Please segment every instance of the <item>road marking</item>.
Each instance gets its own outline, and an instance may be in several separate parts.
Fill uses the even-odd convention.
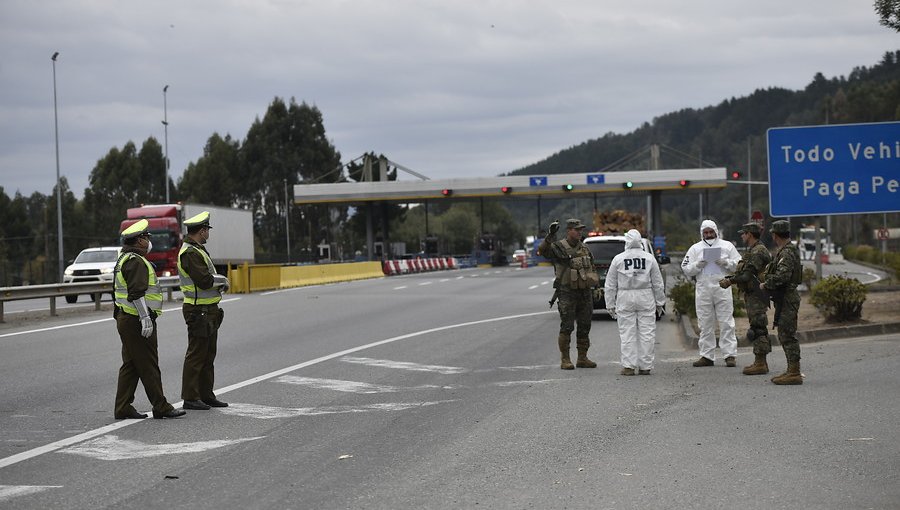
[[[404,286],[395,287],[393,290],[400,290],[405,289],[408,287],[404,285]]]
[[[544,281],[539,285],[546,285],[550,283],[549,279],[548,281]]]
[[[547,379],[545,380],[532,380],[512,381],[498,382],[492,383],[492,385],[502,387],[508,387],[522,385],[544,384],[554,382],[571,380],[569,379]]]
[[[534,285],[533,285],[528,288],[530,290],[532,290],[537,288],[541,285],[536,285],[538,284]]]
[[[429,285],[433,283],[432,281],[427,281],[417,284],[420,286]]]
[[[448,325],[405,334],[347,349],[287,367],[218,389],[214,393],[221,395],[263,381],[270,379],[310,366],[382,345],[439,332],[502,321],[519,319],[557,313],[556,311],[551,310],[498,317]],[[80,442],[85,441],[122,428],[142,422],[142,420],[122,420],[115,423],[105,426],[4,458],[0,459],[0,469],[41,455],[55,451]],[[182,403],[172,403],[177,407]]]
[[[285,375],[273,381],[275,382],[309,387],[317,389],[324,389],[342,392],[362,394],[391,393],[408,390],[440,389],[445,387],[434,385],[424,385],[408,388],[373,384],[362,382],[342,380],[309,378],[289,375]]]
[[[64,486],[24,486],[4,485],[0,485],[0,503],[16,497],[23,496],[40,492],[53,488],[60,488]]]
[[[378,367],[389,368],[412,371],[435,372],[447,375],[463,373],[469,370],[459,367],[420,364],[408,362],[355,357],[342,357],[339,361]]]
[[[517,366],[502,367],[498,367],[498,370],[511,371],[536,370],[541,370],[551,368],[555,368],[559,365],[555,364],[547,364],[543,365]]]
[[[0,336],[2,338],[34,333],[63,329],[74,327],[95,324],[115,320],[111,317],[107,318],[83,322],[50,327],[4,334]],[[181,307],[175,308],[163,309],[163,313],[177,311],[181,311]],[[238,298],[224,299],[219,303],[225,303],[239,300],[242,298],[236,297]]]
[[[442,283],[446,282],[450,280],[449,278],[445,278],[447,279],[442,279],[438,281],[441,283]]]
[[[264,438],[263,436],[226,440],[201,441],[186,443],[154,444],[143,443],[139,441],[119,439],[117,435],[106,435],[62,450],[58,453],[66,453],[104,460],[129,460],[175,454],[196,453]]]
[[[219,409],[223,414],[261,419],[271,419],[326,415],[331,414],[341,414],[360,413],[376,411],[385,411],[389,412],[406,410],[414,408],[430,406],[445,403],[455,402],[455,400],[442,400],[444,401],[387,403],[380,403],[355,406],[330,406],[299,408],[292,408],[265,406],[253,404],[229,403],[228,407]]]

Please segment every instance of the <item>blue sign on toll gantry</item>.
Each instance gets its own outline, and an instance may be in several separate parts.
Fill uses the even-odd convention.
[[[770,128],[767,133],[769,173],[769,192],[771,215],[777,217],[892,212],[900,211],[900,122],[781,128]]]
[[[542,176],[536,177],[537,176],[532,176],[529,180],[529,186],[547,186],[547,180],[548,180],[546,176]]]
[[[586,179],[586,184],[605,184],[605,174],[587,174]]]

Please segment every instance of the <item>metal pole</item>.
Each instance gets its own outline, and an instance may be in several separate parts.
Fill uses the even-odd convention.
[[[748,222],[752,215],[752,186],[748,183],[751,179],[751,140],[748,136],[747,145],[747,180],[748,182],[747,187],[748,209]]]
[[[289,220],[290,204],[288,196],[288,191],[287,178],[283,179],[284,184],[285,200],[285,211],[286,233],[287,262],[290,264],[291,260]]]
[[[167,117],[167,90],[170,85],[165,85],[163,89],[164,103],[164,118],[163,122],[164,127],[165,147],[165,197],[166,203],[170,203],[169,180],[169,172],[170,166],[168,154],[168,143],[167,130],[168,126]]]
[[[64,263],[63,246],[62,206],[61,195],[60,167],[59,156],[57,98],[56,75],[55,66],[59,52],[56,52],[51,56],[53,73],[54,107],[55,140],[56,162],[57,199],[58,253],[58,271],[59,283],[63,282]]]

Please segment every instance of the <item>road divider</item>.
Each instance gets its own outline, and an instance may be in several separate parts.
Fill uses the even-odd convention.
[[[383,274],[389,276],[442,270],[457,269],[461,267],[458,261],[455,257],[438,257],[436,258],[426,258],[391,260],[387,260],[382,263]]]

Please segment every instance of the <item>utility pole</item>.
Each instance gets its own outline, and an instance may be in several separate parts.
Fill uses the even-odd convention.
[[[55,136],[56,158],[57,217],[58,235],[58,282],[62,284],[63,280],[64,265],[63,244],[62,210],[61,193],[60,168],[59,155],[57,99],[56,75],[55,66],[59,52],[55,52],[52,57],[54,102],[54,116]]]
[[[291,261],[290,226],[289,228],[290,209],[290,203],[288,197],[288,189],[287,178],[283,179],[284,184],[285,202],[285,211],[286,233],[286,241],[287,261],[289,265]]]
[[[167,115],[167,90],[170,85],[165,85],[163,89],[164,103],[164,119],[162,123],[164,126],[165,152],[165,199],[167,204],[170,203],[169,180],[169,172],[170,168],[168,152],[168,141],[167,130],[168,126]]]

